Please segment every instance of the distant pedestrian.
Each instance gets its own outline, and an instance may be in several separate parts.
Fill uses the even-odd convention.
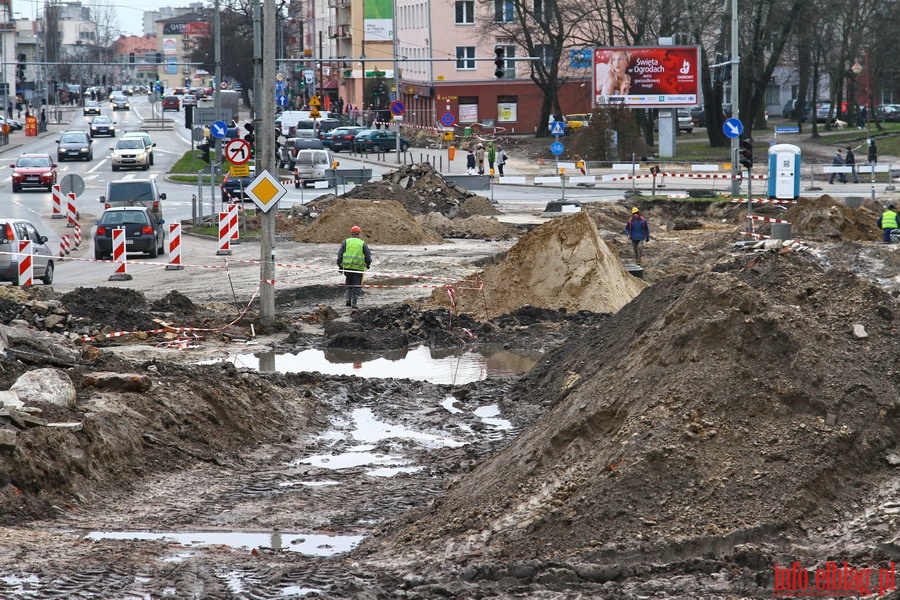
[[[883,239],[884,243],[891,243],[891,233],[899,228],[898,219],[898,215],[895,211],[895,204],[890,204],[877,221],[877,225],[883,230]]]
[[[475,175],[476,163],[476,158],[473,149],[469,148],[467,154],[466,158],[466,162],[467,174],[471,175]]]
[[[876,143],[874,138],[870,138],[868,141],[868,162],[873,165],[877,163],[877,157],[878,159]]]
[[[850,166],[851,168],[851,172],[854,183],[859,183],[859,178],[857,172],[855,168],[855,155],[852,148],[848,146],[846,149],[847,153],[845,159],[845,165]]]
[[[832,162],[832,166],[844,166],[844,158],[841,149],[837,149]],[[835,175],[838,175],[841,183],[847,183],[846,177],[844,173],[836,173],[832,172],[829,179],[829,184],[833,184],[834,182]]]
[[[498,145],[497,148],[497,153],[496,162],[498,170],[499,175],[502,176],[504,175],[504,167],[508,159],[507,155],[502,147]]]
[[[641,264],[642,243],[650,241],[650,235],[649,226],[647,220],[641,216],[640,211],[636,206],[632,210],[632,215],[625,225],[625,231],[632,243],[635,261],[637,265]]]
[[[42,107],[41,109],[39,121],[39,127],[41,132],[47,132],[47,117],[45,108]]]
[[[337,264],[341,272],[345,275],[346,297],[346,306],[356,308],[362,285],[364,272],[371,266],[371,253],[367,244],[360,239],[361,228],[355,225],[350,229],[351,236],[344,241],[340,247],[337,257]]]
[[[494,142],[489,142],[487,149],[487,157],[489,169],[489,173],[492,174],[495,172],[496,150]]]
[[[858,129],[863,129],[867,123],[867,106],[862,106],[859,113],[858,124]]]
[[[485,159],[485,149],[483,145],[479,143],[476,148],[475,154],[476,158],[477,166],[477,170],[479,175],[484,175],[485,171],[484,167]]]

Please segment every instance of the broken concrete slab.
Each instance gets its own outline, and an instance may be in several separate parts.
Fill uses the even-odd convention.
[[[54,368],[44,368],[26,372],[18,378],[10,389],[16,391],[20,399],[27,403],[43,402],[65,407],[74,407],[76,402],[76,392],[73,382],[65,372]]]

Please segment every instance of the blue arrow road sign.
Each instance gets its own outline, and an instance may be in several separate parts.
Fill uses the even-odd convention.
[[[213,137],[220,139],[224,138],[226,134],[227,130],[226,124],[222,121],[214,121],[210,126],[210,132]]]
[[[561,136],[565,134],[564,127],[564,123],[561,121],[555,121],[550,123],[550,134],[554,136]]]
[[[730,138],[737,138],[743,133],[743,124],[738,118],[728,118],[723,125],[723,130],[726,136]]]
[[[564,146],[561,142],[557,141],[551,144],[550,149],[552,153],[556,156],[558,156],[562,154],[564,150]]]
[[[284,107],[288,105],[288,100],[287,96],[283,94],[279,94],[276,98],[276,102],[278,106]]]

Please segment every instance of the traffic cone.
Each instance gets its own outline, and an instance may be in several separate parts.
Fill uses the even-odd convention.
[[[543,158],[542,157],[538,159],[538,165],[544,165],[546,164]]]

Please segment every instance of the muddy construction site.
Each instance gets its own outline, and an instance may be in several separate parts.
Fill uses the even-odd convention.
[[[326,196],[277,219],[280,257],[304,269],[294,283],[275,284],[276,326],[260,326],[253,268],[235,268],[227,278],[209,268],[180,281],[167,274],[90,288],[0,287],[3,354],[0,373],[0,599],[486,598],[711,599],[874,596],[898,598],[892,565],[900,558],[900,307],[899,246],[879,243],[878,202],[852,208],[827,195],[757,211],[792,222],[795,241],[747,243],[745,210],[735,203],[637,199],[586,204],[581,212],[550,219],[510,219],[504,208],[449,184],[425,167],[409,167],[340,197]],[[335,260],[338,246],[357,223],[375,258],[357,311],[345,307]],[[652,225],[639,279],[622,228],[635,205]],[[259,247],[245,242],[247,257]]]

